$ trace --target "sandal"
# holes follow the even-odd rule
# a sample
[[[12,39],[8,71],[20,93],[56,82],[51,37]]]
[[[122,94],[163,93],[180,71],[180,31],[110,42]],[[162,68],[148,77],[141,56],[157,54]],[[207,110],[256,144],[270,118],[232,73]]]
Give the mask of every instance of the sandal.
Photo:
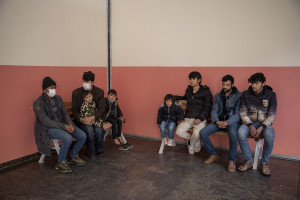
[[[263,163],[261,164],[262,168],[262,172],[261,170],[262,175],[266,176],[270,176],[271,175],[270,168],[268,164],[269,163]]]
[[[253,168],[253,164],[251,161],[251,163],[247,161],[245,161],[245,163],[241,165],[237,168],[238,171],[243,172],[247,171],[248,170]]]

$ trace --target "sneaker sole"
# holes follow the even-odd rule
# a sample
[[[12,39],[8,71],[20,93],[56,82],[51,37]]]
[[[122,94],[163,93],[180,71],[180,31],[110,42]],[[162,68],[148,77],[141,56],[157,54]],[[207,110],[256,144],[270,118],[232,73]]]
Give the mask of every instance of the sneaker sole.
[[[124,151],[128,151],[129,149],[130,148],[126,148],[126,149],[122,147],[120,147],[119,150]]]
[[[55,167],[55,171],[56,170],[65,174],[71,173],[73,171],[67,171],[61,170],[57,167]]]

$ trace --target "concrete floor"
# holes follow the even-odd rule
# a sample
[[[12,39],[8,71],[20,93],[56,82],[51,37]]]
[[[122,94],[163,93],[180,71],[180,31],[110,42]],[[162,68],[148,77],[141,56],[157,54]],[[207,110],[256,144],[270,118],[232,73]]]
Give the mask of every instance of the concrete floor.
[[[243,172],[227,173],[225,166],[227,162],[227,152],[220,150],[221,162],[209,165],[202,164],[204,160],[208,155],[203,148],[200,153],[193,156],[188,155],[187,148],[184,144],[173,147],[166,147],[163,155],[158,154],[160,142],[127,137],[128,142],[134,145],[134,148],[126,152],[118,150],[116,145],[105,143],[105,155],[94,159],[88,158],[85,146],[79,154],[88,163],[84,166],[71,166],[74,172],[70,174],[63,174],[53,169],[57,160],[57,154],[46,158],[44,164],[39,164],[35,161],[23,164],[13,169],[5,170],[0,173],[0,199],[6,199],[10,200],[19,199],[113,199],[140,199],[144,200],[151,199],[223,199],[248,199],[300,199],[299,177],[300,173],[300,163],[276,159],[270,159],[272,177],[265,177],[261,175],[259,169]],[[240,154],[237,162],[243,162]]]

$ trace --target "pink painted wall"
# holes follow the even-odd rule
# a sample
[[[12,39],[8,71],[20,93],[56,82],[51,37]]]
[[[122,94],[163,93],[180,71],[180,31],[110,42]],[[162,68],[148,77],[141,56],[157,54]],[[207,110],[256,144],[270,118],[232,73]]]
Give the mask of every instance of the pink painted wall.
[[[0,89],[1,93],[0,112],[1,110],[0,120],[1,124],[0,129],[0,163],[1,163],[28,155],[37,152],[34,136],[34,128],[35,116],[32,107],[33,102],[41,95],[42,89],[42,79],[46,76],[50,76],[56,81],[57,87],[57,94],[61,96],[64,101],[71,101],[72,96],[71,95],[72,91],[82,85],[82,76],[83,72],[90,70],[96,74],[95,85],[107,91],[106,67],[56,67],[34,66],[0,66]]]
[[[120,101],[120,105],[127,119],[123,132],[160,138],[160,133],[156,123],[157,111],[166,93],[183,95],[188,84],[188,76],[189,72],[196,70],[202,74],[203,78],[203,84],[207,85],[211,88],[213,95],[221,89],[221,79],[223,75],[230,73],[235,77],[236,86],[242,91],[248,88],[247,80],[250,75],[256,72],[264,72],[267,78],[267,84],[271,85],[277,94],[278,102],[278,115],[274,125],[276,133],[275,144],[273,153],[277,154],[300,157],[300,150],[299,146],[300,136],[298,133],[297,121],[300,108],[299,100],[300,96],[298,85],[300,85],[300,80],[298,77],[300,73],[300,67],[182,67],[113,67],[113,88],[117,90]],[[71,101],[71,92],[76,88],[81,86],[81,78],[84,71],[92,70],[96,75],[95,84],[100,87],[106,92],[107,84],[106,71],[106,67],[55,67],[33,66],[0,66],[0,78],[1,82],[0,86],[1,96],[0,108],[1,112],[0,119],[1,123],[0,130],[0,163],[22,157],[37,152],[34,136],[34,127],[35,117],[32,108],[32,103],[42,92],[41,86],[43,77],[50,76],[57,82],[57,93],[62,96],[64,101]],[[215,145],[226,147],[228,146],[228,138],[224,136],[212,136]]]
[[[235,84],[241,92],[245,90],[249,87],[247,80],[252,74],[258,72],[263,72],[266,76],[268,85],[272,86],[277,95],[278,107],[278,114],[274,124],[275,132],[275,143],[273,153],[277,154],[300,157],[300,149],[299,145],[300,137],[298,125],[300,106],[299,102],[300,96],[299,88],[300,82],[299,76],[300,74],[300,67],[113,67],[113,88],[117,90],[120,104],[127,121],[122,132],[160,138],[160,133],[156,123],[157,111],[164,97],[167,93],[183,95],[188,84],[188,76],[189,72],[197,70],[201,73],[203,78],[202,83],[208,85],[214,95],[221,90],[221,78],[228,73],[235,77]],[[212,136],[214,145],[228,147],[228,138],[224,136]]]

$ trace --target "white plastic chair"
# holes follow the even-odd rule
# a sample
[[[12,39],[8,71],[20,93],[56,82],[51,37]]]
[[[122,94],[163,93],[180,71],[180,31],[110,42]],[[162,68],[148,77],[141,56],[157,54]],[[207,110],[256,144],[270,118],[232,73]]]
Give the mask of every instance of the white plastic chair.
[[[58,156],[60,151],[60,146],[58,142],[61,140],[55,139],[51,139],[53,143],[54,146],[51,146],[51,149],[55,149],[57,153]],[[45,154],[42,154],[38,162],[39,163],[44,163],[44,160],[46,156]]]

